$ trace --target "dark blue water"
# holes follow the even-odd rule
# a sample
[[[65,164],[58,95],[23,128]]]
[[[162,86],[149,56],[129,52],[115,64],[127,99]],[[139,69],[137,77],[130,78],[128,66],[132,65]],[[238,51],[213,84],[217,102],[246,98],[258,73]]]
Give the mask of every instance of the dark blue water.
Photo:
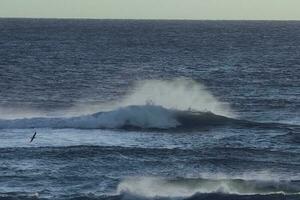
[[[300,200],[300,22],[244,21],[158,21],[96,20],[0,19],[0,199],[139,199],[242,200]],[[28,143],[35,130],[38,134],[33,142]]]

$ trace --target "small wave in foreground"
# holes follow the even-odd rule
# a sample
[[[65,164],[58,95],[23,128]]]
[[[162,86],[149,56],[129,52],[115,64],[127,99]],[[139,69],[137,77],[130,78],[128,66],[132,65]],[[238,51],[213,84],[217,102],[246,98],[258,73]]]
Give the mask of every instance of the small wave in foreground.
[[[298,195],[300,198],[300,181],[296,180],[288,181],[270,181],[254,180],[232,179],[187,179],[183,178],[171,179],[156,178],[142,177],[136,178],[129,178],[121,182],[118,187],[118,194],[124,194],[122,193],[138,196],[150,198],[159,197],[173,197],[171,198],[180,197],[191,197],[195,195],[206,194],[212,194],[243,195]]]

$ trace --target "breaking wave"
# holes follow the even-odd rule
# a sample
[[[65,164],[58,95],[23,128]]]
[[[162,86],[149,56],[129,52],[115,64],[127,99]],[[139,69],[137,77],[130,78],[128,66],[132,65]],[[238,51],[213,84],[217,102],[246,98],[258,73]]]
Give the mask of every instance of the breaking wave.
[[[148,80],[137,82],[131,92],[120,100],[109,104],[94,105],[74,106],[71,111],[66,111],[58,115],[44,115],[40,113],[34,116],[35,111],[31,113],[25,108],[21,114],[14,109],[4,109],[5,112],[0,112],[10,114],[1,115],[0,124],[0,128],[70,128],[93,129],[120,129],[127,128],[150,129],[165,129],[188,128],[227,123],[232,120],[229,117],[235,116],[227,104],[221,102],[215,97],[202,85],[192,80],[186,79],[176,79],[172,80]],[[102,111],[95,113],[95,111]]]
[[[117,191],[119,195],[124,193],[148,198],[161,197],[191,197],[198,194],[210,194],[214,193],[219,194],[244,195],[273,195],[277,194],[286,195],[300,195],[300,180],[282,181],[269,181],[255,180],[233,179],[201,179],[203,178],[193,179],[180,178],[174,179],[169,179],[146,177],[138,177],[136,178],[128,178],[122,181],[118,186]]]
[[[132,93],[126,96],[122,101],[109,105],[99,105],[99,107],[93,107],[84,111],[80,109],[75,112],[71,115],[67,113],[59,115],[65,117],[49,117],[45,116],[39,117],[33,117],[30,115],[23,115],[31,118],[15,119],[10,117],[0,119],[0,129],[13,128],[52,128],[61,129],[65,128],[86,129],[162,129],[194,129],[205,128],[209,126],[229,125],[232,126],[250,126],[277,127],[283,125],[275,123],[259,123],[236,119],[228,104],[221,102],[208,91],[206,90],[204,86],[192,80],[178,79],[165,81],[159,80],[148,80],[137,83]],[[102,110],[96,113],[95,110]]]
[[[262,126],[265,128],[269,126],[273,128],[281,124],[259,123],[236,119],[218,115],[211,112],[203,112],[190,110],[184,111],[165,108],[161,106],[147,104],[149,105],[139,105],[123,107],[112,111],[100,112],[93,114],[67,118],[37,118],[6,120],[0,120],[0,129],[6,129],[13,128],[17,129],[22,128],[52,128],[61,129],[65,128],[86,129],[165,129],[195,129],[213,126],[223,126],[227,125],[234,126]]]

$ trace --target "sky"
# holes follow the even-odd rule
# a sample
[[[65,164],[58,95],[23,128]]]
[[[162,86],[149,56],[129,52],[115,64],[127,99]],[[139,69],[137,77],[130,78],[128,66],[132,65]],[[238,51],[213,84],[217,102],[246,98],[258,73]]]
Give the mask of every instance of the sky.
[[[109,19],[188,19],[199,20],[203,19],[214,20],[300,20],[300,0],[0,0],[0,17],[16,17],[39,18],[86,18]]]

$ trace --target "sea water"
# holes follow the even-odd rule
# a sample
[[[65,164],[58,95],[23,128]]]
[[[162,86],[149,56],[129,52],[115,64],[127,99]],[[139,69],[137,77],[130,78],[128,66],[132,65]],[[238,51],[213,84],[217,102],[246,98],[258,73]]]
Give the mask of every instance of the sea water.
[[[0,199],[151,199],[272,200],[300,200],[300,22],[283,21],[181,21],[95,20],[6,19],[0,19]],[[33,132],[37,132],[36,138],[30,143]]]

